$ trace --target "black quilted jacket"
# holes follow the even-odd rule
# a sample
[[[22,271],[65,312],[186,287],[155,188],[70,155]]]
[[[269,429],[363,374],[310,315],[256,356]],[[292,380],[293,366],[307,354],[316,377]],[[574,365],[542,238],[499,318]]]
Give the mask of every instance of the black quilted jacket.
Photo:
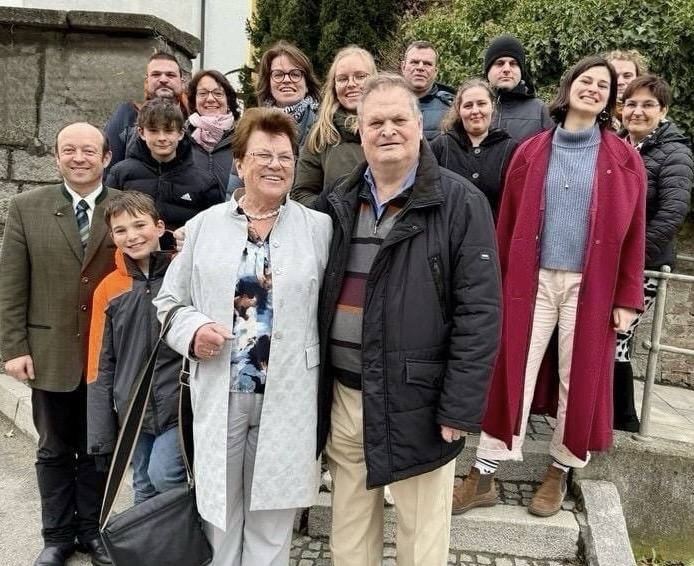
[[[648,174],[648,184],[646,210],[646,269],[657,270],[664,265],[673,265],[675,260],[675,242],[676,236],[688,213],[694,170],[694,163],[689,139],[671,122],[665,121],[645,140],[639,149]]]

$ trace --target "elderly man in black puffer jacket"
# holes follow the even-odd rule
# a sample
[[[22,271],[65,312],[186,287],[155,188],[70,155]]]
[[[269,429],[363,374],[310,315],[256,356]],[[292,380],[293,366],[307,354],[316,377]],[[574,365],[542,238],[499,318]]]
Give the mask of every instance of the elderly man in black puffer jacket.
[[[332,557],[335,566],[380,566],[382,559],[383,486],[388,483],[398,512],[397,561],[419,566],[441,566],[447,563],[455,457],[463,450],[465,433],[479,431],[500,332],[500,279],[492,215],[485,196],[467,180],[439,166],[427,143],[422,140],[422,118],[414,95],[400,76],[381,74],[366,83],[358,111],[358,122],[366,161],[319,199],[316,207],[333,218],[334,233],[319,306],[321,365],[319,392],[318,450],[325,449],[333,480]]]

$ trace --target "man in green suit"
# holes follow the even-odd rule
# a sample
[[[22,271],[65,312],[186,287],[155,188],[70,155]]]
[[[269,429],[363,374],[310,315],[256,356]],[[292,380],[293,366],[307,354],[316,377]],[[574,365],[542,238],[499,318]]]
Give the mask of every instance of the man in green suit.
[[[33,419],[39,435],[36,468],[42,507],[42,532],[44,548],[35,562],[35,566],[62,566],[75,549],[88,552],[94,565],[111,564],[98,534],[98,518],[106,477],[105,469],[98,470],[93,457],[86,453],[86,389],[84,373],[93,291],[103,277],[114,269],[114,247],[103,219],[103,212],[110,191],[102,186],[102,173],[111,156],[104,134],[97,128],[87,123],[72,123],[59,131],[56,137],[55,154],[58,168],[64,179],[63,184],[30,190],[14,197],[10,204],[0,256],[0,354],[6,362],[6,372],[31,386]]]

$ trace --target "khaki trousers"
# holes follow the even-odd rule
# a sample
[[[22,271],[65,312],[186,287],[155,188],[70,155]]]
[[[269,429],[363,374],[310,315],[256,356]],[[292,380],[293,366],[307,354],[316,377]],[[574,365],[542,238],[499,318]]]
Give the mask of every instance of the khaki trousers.
[[[522,460],[522,445],[525,437],[530,410],[540,366],[554,329],[558,324],[559,347],[559,390],[556,426],[550,444],[550,455],[560,463],[571,467],[582,468],[589,462],[590,454],[583,460],[578,458],[563,445],[566,412],[570,382],[570,374],[577,306],[582,274],[572,272],[544,269],[540,269],[530,344],[524,378],[523,409],[520,432],[518,436],[513,436],[512,449],[508,450],[503,441],[482,432],[476,455],[483,459],[502,460]]]
[[[331,421],[331,429],[326,448],[326,455],[333,482],[332,493],[332,527],[330,541],[332,559],[335,566],[381,566],[383,556],[383,488],[366,490],[366,467],[364,458],[362,404],[361,392],[335,382]],[[454,460],[434,471],[390,484],[389,488],[394,499],[397,515],[396,545],[398,566],[445,566],[448,560],[450,531],[452,494],[455,464]]]

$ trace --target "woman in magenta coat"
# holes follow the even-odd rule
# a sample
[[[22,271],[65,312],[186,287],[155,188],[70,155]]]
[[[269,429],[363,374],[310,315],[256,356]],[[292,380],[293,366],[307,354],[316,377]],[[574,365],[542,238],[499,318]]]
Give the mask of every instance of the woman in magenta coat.
[[[625,329],[637,312],[643,308],[643,270],[646,174],[639,154],[608,130],[616,99],[615,70],[601,57],[586,57],[565,73],[550,111],[558,126],[526,141],[516,150],[507,172],[497,230],[503,285],[504,310],[501,347],[493,378],[475,464],[466,479],[455,486],[453,512],[462,513],[473,507],[494,505],[497,497],[493,477],[500,460],[522,460],[521,450],[530,411],[556,414],[557,421],[549,452],[553,460],[528,509],[534,515],[551,516],[561,508],[569,469],[587,465],[590,450],[606,450],[612,439],[612,375],[616,331]]]

